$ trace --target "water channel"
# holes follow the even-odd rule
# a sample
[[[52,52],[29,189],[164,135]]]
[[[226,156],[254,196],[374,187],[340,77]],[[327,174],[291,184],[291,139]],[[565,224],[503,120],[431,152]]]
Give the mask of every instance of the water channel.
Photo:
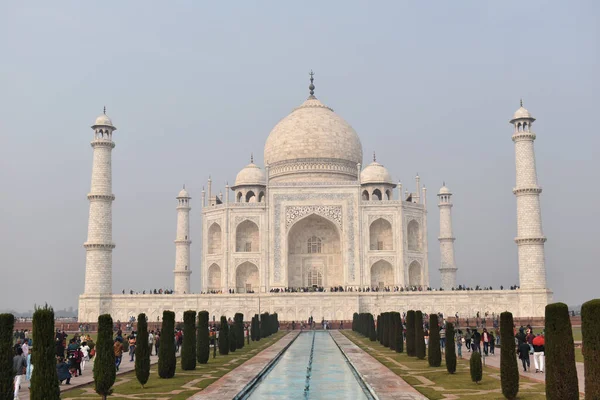
[[[253,400],[260,399],[372,399],[352,367],[327,331],[308,331],[300,334],[292,344],[280,357],[274,366],[250,394],[248,398]]]

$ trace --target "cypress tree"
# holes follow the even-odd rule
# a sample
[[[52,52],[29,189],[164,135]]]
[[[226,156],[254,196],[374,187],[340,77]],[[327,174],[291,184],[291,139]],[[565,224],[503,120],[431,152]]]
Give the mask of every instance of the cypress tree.
[[[219,355],[225,355],[229,354],[229,328],[226,317],[222,316],[220,321],[219,344]]]
[[[382,315],[382,345],[385,347],[389,347],[389,312],[384,312]]]
[[[13,314],[5,313],[0,315],[0,399],[5,400],[11,400],[14,398],[13,375],[13,352],[12,348],[13,340],[13,332],[15,319]]]
[[[423,316],[421,310],[415,312],[415,351],[416,357],[423,360],[426,356],[426,351],[424,339],[423,320]]]
[[[209,311],[200,311],[198,314],[197,344],[197,359],[198,363],[202,364],[206,364],[208,362],[210,354],[210,348],[209,325]]]
[[[428,351],[428,360],[429,366],[434,367],[441,367],[441,349],[439,327],[438,314],[430,314],[430,323]]]
[[[181,370],[195,370],[196,366],[196,329],[195,325],[196,315],[196,311],[189,310],[184,312],[183,317],[184,317],[183,338],[181,357]]]
[[[380,313],[377,317],[377,328],[376,326],[377,334],[377,340],[381,345],[382,341],[382,337],[381,320],[381,315]]]
[[[600,380],[597,378],[600,377],[600,299],[594,299],[583,304],[581,309],[582,327],[584,365],[585,389],[585,400],[600,399]]]
[[[355,312],[354,314],[353,312],[352,330],[356,332],[358,331],[358,320],[359,314]]]
[[[229,340],[230,353],[234,352],[237,348],[237,329],[235,323],[229,326],[229,337],[228,342]]]
[[[252,341],[254,341],[256,340],[255,333],[255,318],[254,315],[251,319],[250,330],[250,337]]]
[[[148,342],[149,335],[148,334],[146,314],[142,313],[138,315],[135,355],[135,371],[137,379],[143,388],[149,379],[150,369],[150,348]]]
[[[244,333],[243,318],[243,314],[241,313],[236,313],[234,317],[235,324],[236,328],[236,334],[237,342],[236,346],[239,350],[240,349],[244,347]]]
[[[512,312],[503,312],[500,316],[501,352],[500,368],[502,393],[508,399],[515,399],[518,393],[520,376],[519,377],[518,364],[514,342],[513,329],[514,325]]]
[[[164,311],[162,321],[160,341],[158,367],[158,374],[160,378],[166,379],[173,378],[175,374],[176,364],[176,352],[174,340],[175,320],[175,313],[171,311]]]
[[[47,305],[42,308],[36,308],[33,317],[33,342],[36,350],[32,352],[32,364],[35,365],[35,372],[32,376],[30,395],[30,399],[41,400],[45,400],[60,399],[60,392],[56,368],[55,347],[54,314],[53,309]]]
[[[446,325],[446,344],[445,359],[447,371],[451,374],[453,374],[456,372],[457,362],[455,340],[455,332],[453,323],[448,322]]]
[[[416,356],[415,339],[415,310],[409,310],[406,315],[406,349],[407,355],[412,357]]]
[[[372,314],[369,314],[370,335],[369,338],[371,342],[376,341],[376,334],[374,318]]]
[[[403,351],[404,344],[403,335],[403,328],[400,313],[398,312],[394,312],[395,326],[396,333],[395,334],[395,338],[396,342],[395,349],[397,353],[402,353]]]
[[[101,395],[104,400],[112,393],[112,387],[116,379],[116,369],[112,335],[113,321],[109,314],[104,314],[99,316],[98,321],[98,334],[95,346],[96,354],[94,358],[94,363],[93,372],[95,384],[95,390],[97,394]],[[37,372],[32,374],[32,386]],[[49,383],[51,381],[45,381],[41,384]],[[54,381],[58,382],[57,376]],[[54,363],[54,369],[56,369],[55,362]],[[37,350],[33,354],[37,352]]]
[[[389,328],[390,344],[390,349],[395,351],[396,347],[396,329],[395,312],[390,312],[390,324]]]
[[[481,354],[478,352],[473,352],[470,359],[470,372],[471,378],[473,382],[478,383],[482,380],[482,367]]]
[[[255,314],[255,336],[256,339],[255,340],[259,341],[261,338],[261,331],[259,315],[257,314]]]
[[[575,361],[574,344],[571,325],[567,305],[563,303],[554,303],[546,306],[545,313],[545,349],[546,383],[546,398],[550,400],[575,400],[579,399],[578,381]]]

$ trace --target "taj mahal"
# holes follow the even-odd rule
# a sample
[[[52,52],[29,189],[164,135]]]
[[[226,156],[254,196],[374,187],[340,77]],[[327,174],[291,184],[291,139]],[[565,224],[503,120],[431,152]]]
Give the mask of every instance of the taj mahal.
[[[357,131],[331,108],[317,99],[312,73],[308,98],[276,124],[268,136],[264,148],[264,166],[255,164],[253,158],[237,175],[234,184],[218,194],[209,179],[196,207],[185,187],[176,197],[176,227],[173,295],[114,294],[112,287],[112,204],[113,200],[111,158],[117,129],[105,111],[93,123],[93,164],[89,205],[88,237],[84,245],[86,252],[85,289],[79,300],[79,322],[95,322],[101,313],[123,321],[142,312],[155,322],[165,309],[175,311],[178,322],[186,310],[208,310],[211,317],[230,316],[241,311],[246,317],[262,312],[278,313],[280,321],[305,320],[310,316],[332,320],[351,320],[354,312],[380,313],[384,311],[418,309],[428,313],[441,312],[447,315],[510,311],[517,317],[540,317],[553,296],[547,286],[540,202],[542,188],[538,185],[534,149],[533,116],[521,105],[510,120],[516,160],[516,186],[512,188],[517,204],[518,290],[456,291],[458,267],[455,260],[451,210],[453,193],[444,184],[437,193],[440,222],[438,239],[441,256],[440,274],[442,290],[429,290],[430,275],[427,215],[432,205],[427,203],[427,190],[417,174],[414,184],[402,186],[373,155],[372,161],[364,165],[363,148]],[[190,260],[190,222],[202,225],[201,260]],[[200,293],[190,292],[191,278],[200,281]],[[192,205],[202,211],[191,215]]]

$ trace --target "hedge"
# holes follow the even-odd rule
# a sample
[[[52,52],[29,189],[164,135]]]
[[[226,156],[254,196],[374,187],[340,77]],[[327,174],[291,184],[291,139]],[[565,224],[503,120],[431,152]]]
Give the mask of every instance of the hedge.
[[[406,349],[407,355],[412,357],[416,356],[415,339],[415,310],[409,310],[406,315]]]
[[[148,343],[149,336],[148,332],[146,315],[142,313],[138,315],[137,332],[135,354],[135,370],[136,378],[143,388],[149,379],[150,369],[150,346]]]
[[[425,359],[426,355],[426,351],[424,339],[423,320],[423,316],[421,311],[416,311],[415,314],[415,353],[417,358],[421,359]]]
[[[198,363],[202,364],[206,364],[208,362],[210,355],[210,347],[209,324],[209,311],[200,311],[198,314],[197,343],[196,354]]]
[[[448,322],[446,325],[446,344],[445,359],[447,371],[451,374],[453,374],[456,372],[457,362],[455,342],[455,332],[453,323]]]
[[[13,332],[15,319],[13,314],[5,313],[0,315],[0,399],[12,400],[14,396],[13,375]]]
[[[600,399],[600,363],[600,299],[594,299],[583,304],[581,309],[583,342],[582,347],[584,359],[585,381],[585,400]]]
[[[184,321],[183,334],[183,341],[181,351],[181,370],[195,370],[196,366],[196,328],[195,324],[196,316],[196,311],[190,310],[184,312],[183,317]]]
[[[501,347],[501,358],[500,362],[501,382],[502,392],[506,399],[510,400],[515,399],[518,393],[520,375],[519,377],[518,363],[514,342],[513,329],[514,325],[512,312],[503,312],[500,316],[500,325],[501,343],[503,344]]]
[[[546,305],[545,314],[545,348],[546,398],[550,400],[579,400],[578,380],[575,360],[574,343],[568,309],[567,305],[563,303],[554,303]]]
[[[173,378],[175,374],[176,364],[176,352],[174,340],[175,320],[175,313],[171,311],[163,311],[159,351],[158,372],[159,377],[165,379]]]
[[[99,316],[98,321],[98,334],[95,348],[96,352],[94,359],[93,373],[96,393],[102,396],[104,400],[112,393],[112,387],[116,379],[116,369],[112,335],[113,321],[109,314],[104,314]],[[34,379],[36,373],[32,373],[32,382]],[[38,351],[36,350],[34,354]]]
[[[229,327],[225,316],[221,316],[220,324],[219,341],[219,355],[225,355],[229,354]]]
[[[429,320],[430,324],[429,334],[428,353],[428,362],[431,367],[441,367],[441,350],[438,314],[430,314]]]

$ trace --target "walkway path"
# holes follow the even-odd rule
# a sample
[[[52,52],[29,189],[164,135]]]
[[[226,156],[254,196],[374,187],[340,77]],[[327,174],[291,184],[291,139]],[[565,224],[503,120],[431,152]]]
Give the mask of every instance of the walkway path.
[[[62,384],[60,387],[61,392],[83,386],[93,382],[93,362],[88,362],[82,375],[71,378],[71,385]],[[123,360],[117,373],[117,376],[133,370],[135,369],[135,362],[129,362],[129,355],[124,353]],[[22,383],[21,389],[19,393],[19,400],[30,399],[28,385],[29,387],[29,381],[27,381]],[[158,356],[156,355],[151,356],[150,364],[152,365],[158,363]]]
[[[199,393],[193,395],[188,399],[192,400],[209,399],[213,400],[216,398],[234,398],[248,384],[275,358],[284,350],[287,345],[293,341],[300,332],[293,332],[286,335],[269,347],[228,373]]]
[[[388,368],[373,357],[361,349],[337,330],[331,330],[331,335],[346,356],[362,378],[366,383],[376,394],[378,398],[383,400],[390,399],[415,400],[428,399]]]
[[[541,373],[535,373],[533,354],[530,359],[532,371],[523,372],[520,360],[518,361],[519,371],[520,375],[536,381],[545,383],[545,374]],[[496,347],[495,355],[485,357],[485,365],[493,367],[500,369],[500,349]],[[578,377],[579,385],[579,391],[584,394],[584,389],[585,385],[584,380],[584,364],[580,362],[576,362],[577,373]],[[469,360],[472,353],[467,351],[465,347],[463,347],[462,355],[465,359]]]

